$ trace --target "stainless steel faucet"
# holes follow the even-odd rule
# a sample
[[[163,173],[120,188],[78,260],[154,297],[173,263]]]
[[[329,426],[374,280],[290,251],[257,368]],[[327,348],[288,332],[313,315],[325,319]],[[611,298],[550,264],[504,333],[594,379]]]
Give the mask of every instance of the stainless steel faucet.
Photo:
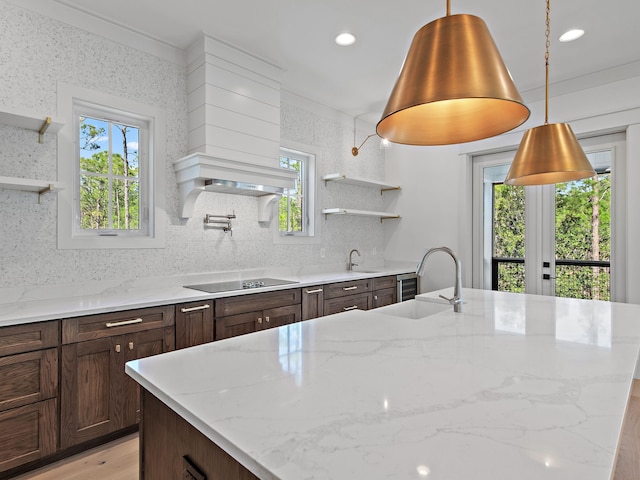
[[[349,258],[347,266],[347,271],[352,271],[354,266],[358,266],[358,264],[353,262],[353,261],[352,257],[355,252],[360,258],[360,252],[356,249],[352,249],[349,254]]]
[[[461,262],[450,248],[446,247],[436,247],[428,250],[423,257],[417,267],[416,274],[421,275],[423,271],[426,259],[434,252],[439,251],[445,252],[451,256],[455,264],[456,274],[456,279],[454,289],[454,298],[449,298],[439,295],[442,298],[448,301],[454,308],[454,312],[462,312],[461,271],[462,271]]]

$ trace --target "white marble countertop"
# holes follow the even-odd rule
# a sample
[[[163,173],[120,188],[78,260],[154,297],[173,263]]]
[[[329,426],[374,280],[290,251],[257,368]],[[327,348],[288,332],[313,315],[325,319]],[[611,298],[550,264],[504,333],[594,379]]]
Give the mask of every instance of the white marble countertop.
[[[464,310],[461,314],[423,298],[370,311],[352,311],[127,363],[125,371],[261,479],[301,480],[306,479],[456,479],[492,480],[555,479],[605,480],[610,478],[640,344],[640,306],[464,289]]]
[[[313,266],[295,269],[285,268],[258,269],[228,272],[217,272],[161,277],[89,282],[81,284],[68,284],[0,289],[0,327],[63,318],[194,301],[293,288],[358,279],[415,272],[415,264],[404,262],[389,262],[382,265],[348,271],[344,265]],[[212,294],[182,287],[187,285],[259,278],[276,278],[298,282],[294,284],[225,292]]]

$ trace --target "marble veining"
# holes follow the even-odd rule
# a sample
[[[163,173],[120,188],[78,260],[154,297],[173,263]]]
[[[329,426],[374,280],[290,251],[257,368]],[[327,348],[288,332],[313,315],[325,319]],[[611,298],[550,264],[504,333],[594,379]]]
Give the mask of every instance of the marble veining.
[[[609,479],[615,459],[617,445],[640,344],[639,306],[464,289],[465,312],[442,309],[425,318],[414,318],[397,308],[348,312],[128,363],[126,372],[262,479],[514,479]],[[420,296],[418,301],[434,302],[432,294]]]
[[[0,327],[11,325],[131,309],[211,299],[314,285],[411,272],[415,268],[415,264],[404,262],[389,262],[369,269],[367,273],[355,271],[347,272],[343,264],[322,266],[309,266],[294,268],[259,268],[255,269],[143,278],[136,279],[108,280],[69,284],[6,288],[0,288]],[[212,294],[184,288],[184,285],[256,278],[261,277],[272,277],[299,282],[289,285],[242,290]]]

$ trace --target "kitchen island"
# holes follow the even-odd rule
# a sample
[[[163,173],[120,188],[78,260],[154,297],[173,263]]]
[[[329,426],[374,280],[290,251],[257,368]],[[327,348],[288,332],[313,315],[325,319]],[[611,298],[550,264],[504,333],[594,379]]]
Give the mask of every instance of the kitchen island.
[[[254,478],[291,480],[314,479],[561,479],[604,480],[612,477],[620,433],[640,346],[640,306],[463,289],[464,312],[455,314],[450,306],[436,303],[437,295],[422,295],[416,300],[369,311],[348,312],[130,362],[125,369],[143,388],[143,415],[141,435],[141,472],[144,479],[181,478],[186,460],[204,471],[207,479]],[[197,442],[178,441],[181,421]],[[213,469],[202,466],[213,456],[226,459]]]

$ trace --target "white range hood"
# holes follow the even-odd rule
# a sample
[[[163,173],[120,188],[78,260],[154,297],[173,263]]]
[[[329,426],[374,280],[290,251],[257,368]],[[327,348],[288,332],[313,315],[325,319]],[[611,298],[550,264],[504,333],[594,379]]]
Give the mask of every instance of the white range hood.
[[[263,166],[235,160],[222,159],[202,153],[193,153],[174,162],[174,168],[179,189],[182,208],[181,217],[188,218],[193,216],[194,204],[200,193],[207,191],[247,195],[259,197],[259,221],[267,221],[269,216],[265,209],[283,193],[284,189],[294,188],[297,177],[297,172],[277,167]]]
[[[196,200],[200,193],[208,191],[258,196],[259,221],[268,221],[270,216],[269,204],[289,188],[294,188],[297,173],[279,167],[280,145],[280,80],[282,72],[279,67],[203,33],[187,50],[188,155],[175,161],[174,165],[182,203],[181,217],[192,217]]]

